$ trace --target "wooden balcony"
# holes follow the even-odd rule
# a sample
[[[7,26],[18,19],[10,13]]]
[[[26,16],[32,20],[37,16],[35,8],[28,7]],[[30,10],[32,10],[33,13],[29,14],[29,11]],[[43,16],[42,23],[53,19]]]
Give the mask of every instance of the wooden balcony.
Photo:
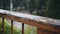
[[[4,32],[4,19],[10,19],[11,21],[11,34],[15,34],[13,32],[13,21],[16,21],[22,23],[22,34],[24,34],[24,24],[27,24],[32,26],[36,26],[37,28],[37,34],[60,34],[60,28],[59,30],[60,26],[58,23],[60,23],[60,20],[48,18],[44,17],[38,16],[27,14],[22,13],[14,12],[9,11],[0,9],[0,17],[2,17],[2,27],[3,31],[2,29],[2,34],[6,34]],[[58,28],[57,26],[58,24]]]

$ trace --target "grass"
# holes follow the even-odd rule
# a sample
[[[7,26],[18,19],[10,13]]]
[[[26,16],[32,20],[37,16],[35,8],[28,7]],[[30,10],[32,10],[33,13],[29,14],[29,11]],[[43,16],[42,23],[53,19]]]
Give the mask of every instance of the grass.
[[[5,27],[4,31],[5,29],[5,34],[11,34],[11,27],[7,21],[4,22],[4,29]],[[20,29],[16,29],[16,27],[14,27],[14,34],[21,34],[21,33]],[[0,17],[0,34],[2,34],[2,22]]]
[[[27,27],[24,31],[25,34],[37,34],[37,28],[33,26],[27,25]]]
[[[9,25],[9,24],[5,19],[4,25],[5,29],[3,30],[5,30],[5,34],[11,34],[11,25]],[[31,26],[26,26],[28,27],[24,30],[24,34],[31,34],[32,28]],[[22,31],[16,27],[12,27],[14,28],[14,34],[21,34]],[[2,34],[2,22],[0,17],[0,34]],[[36,28],[34,28],[34,34],[38,33],[37,32]]]

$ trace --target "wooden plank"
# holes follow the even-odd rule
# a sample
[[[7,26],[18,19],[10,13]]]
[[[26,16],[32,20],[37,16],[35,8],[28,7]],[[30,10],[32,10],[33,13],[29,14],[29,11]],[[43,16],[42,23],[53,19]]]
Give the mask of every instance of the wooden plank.
[[[36,21],[40,22],[45,23],[56,25],[60,25],[60,20],[48,18],[44,17],[38,16],[27,14],[17,12],[13,12],[5,10],[0,9],[0,13],[1,13],[14,16],[24,18],[30,19]]]
[[[11,34],[15,34],[13,32],[13,20],[11,20]]]
[[[27,24],[34,26],[36,26],[43,29],[55,32],[60,33],[60,30],[59,29],[55,29],[54,27],[48,25],[44,25],[40,24],[43,22],[38,22],[33,20],[27,19],[22,19],[22,18],[10,15],[1,14],[0,16],[4,17],[8,19],[14,20],[22,23]]]
[[[4,17],[2,17],[2,34],[5,34],[4,27]]]
[[[58,33],[51,31],[39,28],[37,28],[37,34],[60,34],[60,33]]]
[[[22,23],[22,34],[24,34],[24,23]]]
[[[47,32],[44,30],[40,28],[37,28],[37,34],[49,34],[47,30]]]

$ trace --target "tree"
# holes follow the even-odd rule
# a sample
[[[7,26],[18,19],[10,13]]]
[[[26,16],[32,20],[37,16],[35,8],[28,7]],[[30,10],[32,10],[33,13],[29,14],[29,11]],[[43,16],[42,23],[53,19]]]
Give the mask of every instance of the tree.
[[[45,5],[46,5],[46,0],[39,0],[36,2],[37,15],[42,15],[43,12],[43,9],[45,8]],[[44,8],[43,7],[44,7]]]
[[[2,9],[8,9],[6,8],[10,6],[10,1],[8,0],[1,0],[2,4]]]
[[[35,0],[30,0],[29,3],[29,10],[31,14],[32,14],[32,13],[36,6],[35,3],[36,3]]]
[[[60,15],[59,17],[60,13],[60,1],[59,3],[60,0],[48,0],[48,3],[46,9],[44,16],[52,18],[60,19]]]
[[[30,0],[30,4],[29,7],[31,8],[30,11],[32,13],[34,9],[34,7],[37,11],[37,15],[48,17],[53,18],[60,19],[60,15],[59,17],[60,13],[60,1],[59,3],[60,0]],[[45,10],[46,11],[42,11],[44,6]]]
[[[32,15],[33,10],[37,10],[37,13],[35,14],[39,15],[43,15],[40,13],[44,12],[42,11],[44,6],[45,9],[46,5],[46,1],[48,0],[30,0],[29,3],[29,9],[31,10],[29,10]]]
[[[2,9],[9,10],[10,8],[10,2],[12,1],[8,0],[0,0],[0,9],[2,4]],[[15,8],[19,6],[20,7],[24,6],[23,5],[23,0],[12,0],[13,6],[13,8]]]

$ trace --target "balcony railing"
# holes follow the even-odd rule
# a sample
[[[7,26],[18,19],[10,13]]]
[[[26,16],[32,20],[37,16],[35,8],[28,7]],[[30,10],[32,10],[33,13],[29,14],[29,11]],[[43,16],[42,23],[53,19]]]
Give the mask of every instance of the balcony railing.
[[[60,29],[56,28],[55,29],[55,25],[59,25],[57,24],[60,23],[60,20],[59,20],[48,18],[38,16],[27,14],[22,13],[14,12],[9,11],[0,9],[0,17],[2,17],[2,34],[5,34],[4,29],[4,18],[12,20],[11,21],[11,34],[15,34],[13,32],[13,21],[16,21],[22,23],[22,34],[24,34],[24,24],[33,25],[31,26],[36,26],[37,28],[37,34],[60,34]]]

